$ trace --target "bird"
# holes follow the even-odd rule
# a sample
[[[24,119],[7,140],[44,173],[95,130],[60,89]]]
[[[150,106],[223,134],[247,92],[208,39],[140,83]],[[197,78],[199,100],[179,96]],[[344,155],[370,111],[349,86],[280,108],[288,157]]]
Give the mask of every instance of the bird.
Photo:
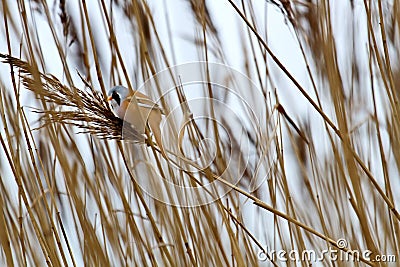
[[[148,124],[150,129],[154,136],[157,144],[159,147],[164,157],[167,157],[162,142],[160,124],[162,120],[162,115],[166,115],[165,114],[161,107],[146,95],[135,90],[131,91],[127,88],[121,85],[117,85],[109,90],[107,99],[117,117],[129,123],[139,134],[143,135],[145,134],[146,124]]]

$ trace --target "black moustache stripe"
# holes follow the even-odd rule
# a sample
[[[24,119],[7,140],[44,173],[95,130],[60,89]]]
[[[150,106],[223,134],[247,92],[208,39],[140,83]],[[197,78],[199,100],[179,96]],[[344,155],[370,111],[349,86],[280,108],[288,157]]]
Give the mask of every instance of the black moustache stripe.
[[[114,99],[120,107],[121,104],[121,100],[120,96],[117,92],[113,92],[112,95],[112,99]]]

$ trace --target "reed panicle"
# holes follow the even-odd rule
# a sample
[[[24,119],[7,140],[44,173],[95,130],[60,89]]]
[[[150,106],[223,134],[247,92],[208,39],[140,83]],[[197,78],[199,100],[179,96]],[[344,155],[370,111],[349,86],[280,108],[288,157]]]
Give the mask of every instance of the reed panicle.
[[[399,168],[400,164],[399,47],[400,1],[336,1],[326,0],[288,1],[281,0],[259,1],[147,1],[143,0],[121,1],[22,1],[3,0],[0,5],[1,33],[0,48],[0,208],[0,266],[311,266],[395,266],[400,260]],[[107,101],[106,90],[120,84],[146,94],[163,108],[162,143],[167,155],[162,154],[148,127],[145,135],[115,115]],[[359,251],[359,258],[346,257]],[[178,64],[194,60],[196,64]],[[323,251],[337,251],[329,256]],[[236,71],[227,65],[233,63]]]

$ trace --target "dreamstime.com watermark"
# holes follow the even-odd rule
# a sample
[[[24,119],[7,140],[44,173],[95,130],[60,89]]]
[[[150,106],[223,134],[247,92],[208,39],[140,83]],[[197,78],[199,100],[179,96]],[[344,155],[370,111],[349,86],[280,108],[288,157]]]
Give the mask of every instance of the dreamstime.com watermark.
[[[330,261],[337,262],[341,261],[350,262],[360,262],[362,258],[367,261],[376,262],[396,262],[397,260],[396,255],[373,255],[373,252],[369,250],[365,250],[361,251],[357,250],[351,250],[349,249],[345,251],[341,249],[347,248],[348,242],[342,238],[337,240],[336,245],[337,243],[338,248],[332,247],[331,246],[326,249],[321,251],[311,250],[305,250],[301,251],[297,250],[292,250],[288,251],[284,250],[260,250],[257,256],[260,261],[274,261],[286,262],[290,261],[297,262],[305,261],[312,262],[317,262]]]
[[[224,64],[205,62],[192,62],[174,66],[159,72],[151,77],[137,89],[144,94],[157,91],[158,98],[152,96],[152,101],[164,109],[161,121],[150,127],[158,147],[162,146],[168,156],[169,175],[161,174],[142,153],[135,153],[135,163],[132,167],[132,172],[138,173],[136,180],[142,191],[152,198],[165,204],[180,207],[196,207],[212,203],[228,194],[240,181],[244,177],[250,181],[249,191],[253,192],[263,185],[269,172],[268,167],[264,168],[263,157],[254,157],[255,150],[264,155],[266,149],[274,144],[258,146],[264,138],[270,119],[266,120],[265,116],[271,108],[266,105],[266,99],[262,90],[258,86],[258,82],[252,80],[246,75]],[[145,126],[144,122],[148,122],[151,116],[154,122],[158,121],[157,115],[152,112],[153,108],[144,112],[142,120],[136,130],[140,133],[145,133]],[[131,140],[132,132],[131,123],[124,123],[122,135],[128,144]],[[132,109],[132,113],[127,111],[124,115],[129,116],[139,108],[137,98],[132,98],[126,110]],[[215,168],[218,172],[218,176],[211,178],[204,174]],[[258,167],[251,177],[247,177],[250,165]],[[223,157],[224,166],[216,164],[219,156]],[[131,157],[132,150],[126,150],[126,157]],[[141,109],[151,104],[146,102],[141,104]],[[124,122],[129,122],[130,118],[125,118]],[[160,138],[156,140],[157,131]],[[177,179],[171,177],[183,177]]]

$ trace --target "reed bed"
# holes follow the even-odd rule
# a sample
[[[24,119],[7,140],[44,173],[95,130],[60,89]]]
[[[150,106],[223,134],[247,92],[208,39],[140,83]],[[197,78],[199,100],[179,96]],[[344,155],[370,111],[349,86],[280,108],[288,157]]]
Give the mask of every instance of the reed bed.
[[[399,198],[400,134],[398,90],[399,86],[399,45],[400,7],[398,1],[237,1],[229,0],[218,2],[227,13],[222,15],[214,2],[197,0],[179,1],[43,1],[3,0],[1,4],[0,93],[1,126],[0,135],[0,205],[3,211],[0,215],[0,264],[6,266],[356,266],[396,266],[400,260]],[[108,89],[119,84],[138,89],[156,101],[165,113],[162,124],[164,155],[149,128],[142,135],[113,113],[106,99]],[[277,28],[289,36],[295,51],[286,51],[295,58],[285,60],[285,53],[277,54],[280,35],[272,34]],[[185,16],[190,23],[176,26],[178,14]],[[280,21],[270,26],[270,14],[279,15]],[[220,22],[226,17],[235,19],[235,25]],[[236,35],[238,42],[230,43],[229,34]],[[181,33],[190,26],[191,37]],[[241,53],[230,54],[235,46]]]

